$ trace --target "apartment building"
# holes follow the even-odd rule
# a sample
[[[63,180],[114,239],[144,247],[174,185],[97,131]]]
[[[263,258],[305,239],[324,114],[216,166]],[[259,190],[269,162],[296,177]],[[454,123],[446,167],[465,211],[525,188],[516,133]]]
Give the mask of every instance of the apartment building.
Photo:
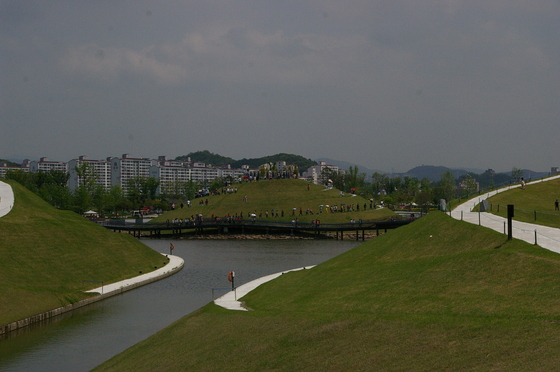
[[[123,154],[122,157],[114,157],[110,158],[111,174],[111,186],[119,185],[123,190],[125,194],[128,192],[128,180],[137,177],[148,178],[150,175],[150,167],[157,164],[157,160],[153,160],[148,158],[134,158],[127,154]]]
[[[322,174],[324,170],[329,169],[333,172],[337,173],[341,171],[337,166],[333,165],[329,165],[324,161],[320,161],[319,164],[308,168],[306,172],[303,173],[302,177],[309,180],[315,184],[320,184],[322,180]]]
[[[96,183],[108,189],[111,187],[111,163],[109,159],[105,160],[90,160],[87,156],[83,155],[71,160],[68,163],[68,170],[69,176],[68,185],[71,190],[75,190],[81,185],[82,181],[79,176],[76,168],[85,163],[90,164],[96,175]]]
[[[25,163],[21,166],[10,166],[5,162],[0,162],[0,178],[5,178],[7,172],[11,170],[21,170],[25,172],[29,172],[29,168],[28,164],[29,162],[27,159],[27,163]]]
[[[40,171],[49,172],[47,171],[56,170],[66,172],[68,171],[66,162],[55,161],[51,161],[46,157],[41,157],[39,161],[29,161],[29,171],[32,173],[36,173]]]

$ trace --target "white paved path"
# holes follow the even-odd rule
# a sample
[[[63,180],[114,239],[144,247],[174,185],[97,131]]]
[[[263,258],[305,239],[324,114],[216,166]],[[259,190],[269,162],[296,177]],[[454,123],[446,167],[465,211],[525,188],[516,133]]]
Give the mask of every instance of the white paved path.
[[[482,195],[480,195],[458,206],[451,211],[451,216],[457,219],[489,228],[502,233],[507,234],[507,219],[485,212],[472,212],[472,209],[482,201],[498,193],[519,187],[519,185],[513,185]],[[532,244],[536,241],[537,245],[555,252],[560,253],[560,229],[516,221],[512,221],[512,233],[514,238],[522,240]],[[527,183],[527,186],[537,183],[544,182],[560,178],[560,175]]]
[[[235,310],[248,311],[248,309],[244,308],[239,300],[248,293],[262,284],[274,279],[288,272],[301,270],[313,268],[315,266],[306,266],[306,267],[285,271],[273,274],[256,279],[241,286],[237,287],[235,291],[231,291],[224,295],[214,301],[215,304],[230,310]]]
[[[0,217],[7,215],[11,210],[14,204],[14,200],[15,200],[13,191],[10,185],[4,182],[0,181]]]
[[[161,255],[167,256],[170,260],[168,264],[154,271],[121,281],[109,284],[85,292],[105,294],[115,291],[123,292],[133,287],[148,283],[156,280],[161,277],[166,276],[171,274],[171,272],[180,270],[184,265],[184,260],[178,256],[163,254]]]

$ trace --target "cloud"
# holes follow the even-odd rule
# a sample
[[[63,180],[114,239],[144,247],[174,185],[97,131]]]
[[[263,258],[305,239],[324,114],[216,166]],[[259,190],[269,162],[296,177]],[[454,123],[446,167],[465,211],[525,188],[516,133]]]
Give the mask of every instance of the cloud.
[[[187,80],[187,70],[179,64],[164,61],[152,55],[150,49],[144,50],[134,50],[126,48],[104,47],[93,44],[89,44],[70,49],[63,58],[62,65],[72,76],[92,82],[96,81],[109,85],[121,82],[124,79],[136,79],[149,84],[154,82],[163,85],[177,85]]]
[[[370,41],[361,36],[336,38],[317,34],[301,34],[289,35],[281,31],[267,33],[247,28],[234,27],[230,28],[216,28],[207,31],[187,33],[180,42],[146,46],[137,50],[126,47],[105,47],[95,44],[87,44],[69,48],[62,59],[61,64],[68,73],[75,78],[105,84],[113,84],[127,77],[136,79],[140,82],[154,83],[164,86],[174,86],[203,81],[225,83],[299,85],[307,83],[320,82],[325,85],[338,79],[353,69],[352,65],[364,63],[364,56],[356,53],[370,48]]]

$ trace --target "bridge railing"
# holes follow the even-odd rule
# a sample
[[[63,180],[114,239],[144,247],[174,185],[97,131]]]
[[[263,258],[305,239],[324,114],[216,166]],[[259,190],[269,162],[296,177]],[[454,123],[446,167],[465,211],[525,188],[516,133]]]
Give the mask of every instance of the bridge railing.
[[[136,228],[146,230],[151,228],[160,230],[165,229],[178,229],[201,228],[243,226],[290,228],[290,227],[302,229],[343,229],[345,230],[377,227],[398,226],[411,222],[407,220],[395,221],[365,220],[343,223],[322,223],[291,221],[263,220],[241,219],[243,220],[220,220],[176,222],[153,223],[139,224],[122,220],[114,221],[105,221],[100,224],[104,227],[117,228],[122,227],[126,229],[132,229]]]

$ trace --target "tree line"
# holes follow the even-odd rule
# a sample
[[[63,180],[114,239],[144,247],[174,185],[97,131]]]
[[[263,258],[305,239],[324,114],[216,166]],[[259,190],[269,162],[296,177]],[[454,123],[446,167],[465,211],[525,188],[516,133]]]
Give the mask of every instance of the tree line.
[[[489,190],[509,184],[517,183],[523,175],[523,171],[514,167],[511,174],[497,174],[488,170],[480,175],[473,173],[468,173],[457,178],[449,170],[442,173],[438,181],[432,181],[426,177],[421,179],[406,176],[390,177],[389,175],[376,172],[372,174],[371,181],[366,181],[367,175],[359,172],[357,166],[351,166],[347,172],[341,173],[326,167],[320,176],[321,182],[326,185],[330,183],[335,188],[347,192],[351,192],[378,201],[382,201],[388,205],[402,204],[409,205],[414,203],[425,209],[439,204],[439,200],[443,199],[448,202],[454,199],[469,198],[484,189]]]
[[[9,170],[4,178],[15,180],[57,208],[83,213],[92,209],[99,213],[112,216],[128,214],[145,206],[149,206],[154,210],[164,211],[170,209],[172,203],[180,203],[201,196],[201,190],[219,191],[235,182],[231,177],[221,178],[202,184],[192,181],[173,181],[163,185],[155,178],[136,177],[126,180],[126,193],[120,185],[114,185],[108,189],[97,182],[97,176],[92,164],[83,163],[75,168],[81,184],[73,191],[68,186],[69,173],[63,171],[53,170],[34,173],[17,170]],[[508,181],[500,178],[500,184],[495,184],[491,174],[476,175],[470,173],[456,179],[451,171],[443,172],[439,180],[434,182],[426,178],[418,179],[414,177],[394,177],[376,172],[372,174],[371,181],[366,181],[367,175],[359,172],[357,166],[351,166],[347,172],[341,173],[325,168],[320,176],[320,182],[325,185],[329,184],[333,187],[347,193],[354,193],[378,202],[383,201],[386,205],[410,204],[414,203],[425,209],[438,204],[440,198],[448,201],[458,198],[465,198],[477,193],[479,186],[475,178],[484,178],[488,189],[501,186]],[[519,169],[513,168],[509,182],[517,182],[523,173]],[[267,172],[274,172],[274,163],[271,168]]]

